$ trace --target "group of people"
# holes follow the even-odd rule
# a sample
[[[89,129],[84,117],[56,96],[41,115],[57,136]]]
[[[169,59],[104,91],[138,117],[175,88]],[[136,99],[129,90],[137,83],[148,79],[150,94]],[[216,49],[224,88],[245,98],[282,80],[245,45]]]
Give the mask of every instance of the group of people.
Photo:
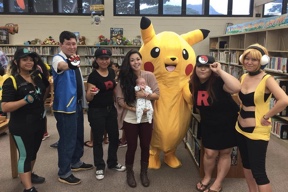
[[[139,138],[141,151],[140,170],[141,185],[147,187],[151,184],[147,173],[149,161],[149,150],[153,127],[153,102],[159,99],[159,88],[154,74],[141,69],[142,57],[138,50],[131,49],[124,57],[121,68],[117,74],[109,67],[112,54],[109,49],[99,48],[95,51],[94,69],[90,74],[87,81],[87,91],[84,87],[80,66],[80,58],[77,54],[77,42],[75,34],[69,31],[64,31],[59,36],[60,52],[53,57],[52,66],[54,89],[53,109],[59,136],[58,147],[58,180],[63,183],[74,185],[81,183],[81,179],[74,176],[73,172],[92,169],[96,167],[96,179],[101,180],[105,177],[105,168],[122,172],[126,170],[126,176],[127,184],[134,189],[137,185],[134,175],[133,166]],[[271,118],[288,106],[288,98],[286,94],[277,84],[273,77],[265,73],[264,68],[269,62],[268,52],[265,47],[255,44],[248,47],[241,56],[239,60],[247,72],[239,80],[221,69],[221,64],[215,61],[213,57],[206,55],[197,55],[195,67],[189,82],[194,111],[199,113],[201,118],[201,135],[204,151],[203,163],[205,176],[196,184],[196,189],[201,192],[216,192],[222,190],[222,183],[230,168],[232,147],[238,146],[241,155],[244,173],[250,192],[258,191],[263,192],[271,191],[271,186],[265,170],[265,161],[271,126]],[[3,83],[3,91],[1,107],[4,112],[10,112],[9,130],[19,151],[18,171],[25,192],[33,192],[37,191],[32,183],[43,183],[46,179],[33,173],[33,168],[46,126],[46,116],[44,102],[50,90],[50,85],[40,55],[23,48],[16,51],[8,69],[9,78]],[[94,166],[80,160],[83,155],[84,137],[84,121],[83,108],[88,108],[88,119],[92,132]],[[118,163],[117,152],[119,145],[119,129],[123,130],[127,144],[127,149],[125,159],[125,166]],[[108,157],[105,163],[103,157],[103,150],[102,143],[105,130],[109,138]],[[269,106],[271,95],[278,101],[270,110]],[[233,99],[231,94],[238,94],[241,105],[237,105]],[[217,164],[217,178],[211,183],[212,173]]]
[[[89,76],[87,82],[87,91],[84,87],[80,66],[80,58],[77,54],[77,40],[75,34],[69,31],[64,31],[59,36],[60,52],[53,57],[52,64],[52,70],[54,89],[53,110],[59,135],[58,146],[58,182],[74,185],[81,183],[81,179],[74,176],[73,172],[92,169],[96,167],[96,179],[100,180],[104,178],[106,164],[109,169],[120,171],[125,171],[127,166],[127,178],[134,177],[132,167],[137,146],[137,139],[140,138],[140,144],[142,152],[141,159],[141,181],[144,187],[150,186],[147,174],[149,154],[149,146],[152,134],[152,122],[147,117],[146,108],[139,123],[136,119],[136,97],[154,101],[159,98],[159,91],[155,76],[149,72],[141,71],[141,54],[135,50],[131,50],[126,56],[122,64],[123,70],[117,74],[109,67],[112,54],[110,50],[100,48],[95,51],[95,64],[93,72]],[[45,182],[45,178],[37,175],[32,171],[46,128],[46,115],[44,102],[51,88],[41,58],[38,54],[22,47],[16,51],[8,69],[9,78],[3,83],[2,110],[10,113],[9,129],[19,152],[18,172],[25,191],[33,192],[37,191],[33,184]],[[84,137],[84,117],[83,108],[88,108],[88,120],[90,124],[93,136],[93,148],[94,166],[80,160],[83,155]],[[126,122],[129,133],[125,134],[128,145],[125,166],[118,163],[117,154],[119,143],[119,128],[122,128],[117,118],[122,111],[122,124]],[[152,88],[152,92],[147,93],[143,90],[135,92],[136,81],[137,77],[143,77]],[[108,156],[106,163],[103,159],[103,150],[102,146],[104,131],[108,134],[109,139]],[[130,185],[135,187],[136,183],[134,178],[134,184]],[[117,111],[115,101],[117,104]]]

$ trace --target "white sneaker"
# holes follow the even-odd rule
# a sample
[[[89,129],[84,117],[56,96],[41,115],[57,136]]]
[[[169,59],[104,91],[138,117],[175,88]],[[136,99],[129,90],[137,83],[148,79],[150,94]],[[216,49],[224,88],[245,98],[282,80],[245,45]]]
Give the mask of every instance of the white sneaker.
[[[97,180],[101,180],[104,179],[104,170],[96,170],[96,178]]]

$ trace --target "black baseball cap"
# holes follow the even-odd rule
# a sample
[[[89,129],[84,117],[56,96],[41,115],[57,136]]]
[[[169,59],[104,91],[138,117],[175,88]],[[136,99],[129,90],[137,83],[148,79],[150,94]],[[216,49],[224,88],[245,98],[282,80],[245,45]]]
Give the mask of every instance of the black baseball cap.
[[[98,48],[95,52],[94,56],[97,58],[100,57],[107,57],[107,58],[112,56],[112,53],[110,49],[100,48]]]
[[[29,56],[33,58],[33,59],[39,56],[38,55],[36,52],[32,52],[30,51],[26,48],[19,48],[21,49],[17,49],[14,55],[14,60],[20,60],[18,59],[23,58]]]
[[[214,57],[213,57],[209,55],[198,55],[196,59],[196,66],[200,66],[207,65],[207,66],[214,63],[215,61]]]

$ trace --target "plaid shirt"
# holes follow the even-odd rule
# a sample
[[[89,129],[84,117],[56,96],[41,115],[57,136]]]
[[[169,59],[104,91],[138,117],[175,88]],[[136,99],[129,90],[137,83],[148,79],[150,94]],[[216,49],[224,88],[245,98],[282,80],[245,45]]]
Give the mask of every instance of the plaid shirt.
[[[0,66],[2,66],[5,70],[7,67],[8,63],[8,59],[4,52],[0,51]]]

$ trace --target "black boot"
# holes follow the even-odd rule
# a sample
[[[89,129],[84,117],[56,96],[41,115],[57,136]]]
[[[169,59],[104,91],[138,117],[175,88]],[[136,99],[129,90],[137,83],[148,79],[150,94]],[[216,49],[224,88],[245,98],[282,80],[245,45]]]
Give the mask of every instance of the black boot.
[[[127,183],[130,187],[134,188],[138,185],[137,184],[135,180],[133,168],[133,164],[131,165],[126,165],[126,173]]]
[[[144,162],[141,162],[141,171],[140,176],[141,182],[144,187],[148,187],[150,184],[150,182],[148,178],[147,171],[148,167],[148,163]]]

